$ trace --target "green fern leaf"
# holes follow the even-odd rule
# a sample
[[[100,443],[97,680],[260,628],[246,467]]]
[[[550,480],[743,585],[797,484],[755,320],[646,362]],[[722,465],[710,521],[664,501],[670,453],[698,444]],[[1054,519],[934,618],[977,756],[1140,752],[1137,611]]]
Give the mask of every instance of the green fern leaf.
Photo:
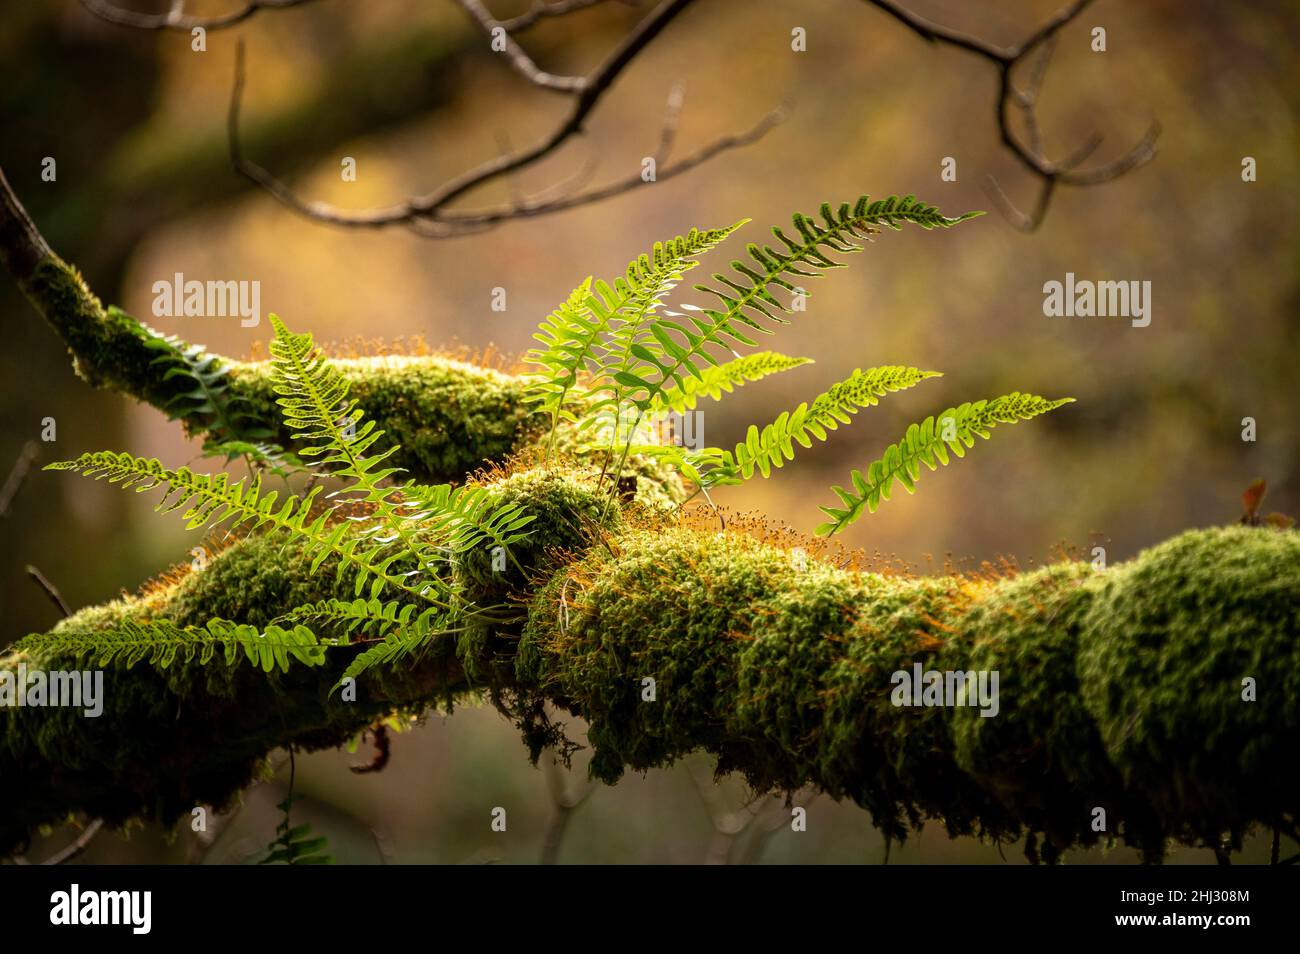
[[[314,506],[323,488],[319,485],[301,498],[263,491],[259,479],[231,481],[228,474],[200,475],[184,467],[173,470],[164,467],[159,461],[110,452],[83,453],[77,460],[50,464],[44,469],[73,471],[97,479],[104,479],[140,493],[161,488],[163,497],[154,509],[163,514],[180,510],[189,530],[218,526],[268,528],[298,537],[314,560],[313,571],[331,554],[339,558],[337,580],[349,566],[355,571],[355,590],[358,597],[369,583],[372,598],[389,586],[431,603],[441,602],[434,594],[447,586],[434,578],[409,582],[409,577],[392,569],[401,553],[393,553],[389,543],[358,532],[349,522],[329,523],[329,512],[314,512]]]
[[[720,244],[747,220],[743,220],[727,228],[707,230],[692,229],[687,235],[656,243],[651,252],[634,259],[613,285],[587,278],[542,324],[534,336],[544,347],[531,350],[525,359],[540,369],[530,374],[526,400],[552,416],[552,442],[559,419],[576,420],[566,406],[583,372],[594,374],[596,384],[603,378],[612,379],[630,348],[641,343],[644,325],[666,295],[697,262],[696,258]]]
[[[683,386],[667,388],[656,403],[656,412],[668,409],[679,412],[694,409],[701,395],[719,401],[723,393],[731,393],[736,387],[759,381],[765,377],[811,363],[812,359],[788,356],[770,351],[764,351],[737,358],[719,365],[704,368],[700,378],[690,377],[684,379]]]
[[[205,627],[181,627],[168,619],[143,621],[124,620],[110,629],[59,628],[48,634],[36,634],[18,643],[16,649],[28,649],[43,654],[68,655],[76,658],[89,657],[95,667],[104,668],[115,662],[128,669],[143,661],[163,671],[178,659],[185,663],[196,660],[205,666],[220,649],[228,665],[244,659],[267,672],[288,670],[293,661],[311,667],[324,663],[324,647],[307,627],[270,625],[264,630],[219,619],[210,620]]]
[[[911,493],[923,462],[931,471],[949,462],[948,450],[958,457],[964,457],[966,449],[974,446],[976,436],[987,439],[993,426],[1029,419],[1072,402],[1073,398],[1050,400],[1035,395],[1013,392],[991,400],[963,404],[909,427],[902,440],[890,446],[882,456],[868,467],[866,474],[856,470],[852,472],[853,491],[837,486],[832,490],[840,499],[842,507],[820,507],[831,519],[817,528],[818,535],[829,535],[856,521],[864,510],[874,512],[882,500],[888,500],[895,479]]]
[[[743,442],[737,444],[733,452],[710,449],[687,456],[691,466],[704,475],[702,487],[739,483],[750,478],[756,470],[765,478],[794,457],[794,443],[809,449],[813,438],[825,442],[829,432],[850,421],[851,416],[863,408],[876,405],[884,395],[911,387],[940,373],[902,366],[881,366],[864,371],[860,369],[813,400],[811,404],[803,403],[792,412],[785,412],[761,430],[751,425]]]

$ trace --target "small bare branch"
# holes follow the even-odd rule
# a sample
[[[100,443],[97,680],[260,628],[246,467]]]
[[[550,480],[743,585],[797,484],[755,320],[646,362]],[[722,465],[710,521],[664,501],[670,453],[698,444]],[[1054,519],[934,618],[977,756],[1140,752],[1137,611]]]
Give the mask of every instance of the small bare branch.
[[[557,75],[541,70],[510,34],[501,23],[495,20],[480,0],[454,0],[471,18],[489,39],[495,41],[499,38],[504,47],[504,52],[514,69],[531,82],[540,87],[566,93],[582,92],[587,80],[583,77]]]
[[[435,191],[394,206],[364,210],[345,210],[325,203],[304,201],[271,173],[243,155],[239,132],[239,118],[246,77],[242,43],[237,49],[236,72],[228,118],[228,136],[233,167],[294,212],[315,220],[345,227],[380,228],[399,224],[427,237],[446,238],[478,233],[507,220],[550,214],[603,200],[646,184],[639,174],[588,191],[577,191],[572,181],[523,199],[517,196],[508,204],[476,210],[450,212],[449,205],[492,182],[544,160],[575,136],[584,133],[587,119],[624,70],[693,0],[664,0],[645,17],[593,71],[584,77],[561,77],[542,72],[512,39],[507,48],[514,68],[536,85],[572,96],[574,105],[562,122],[546,137],[523,151],[504,153],[447,181]],[[679,175],[726,151],[753,143],[783,119],[783,110],[775,110],[745,133],[723,137],[675,163],[656,170],[658,182]],[[666,156],[674,143],[680,106],[680,92],[670,97],[668,112],[656,156]],[[480,0],[456,0],[490,36],[501,24],[494,20]],[[581,183],[584,172],[575,177]]]
[[[21,450],[4,484],[0,489],[0,518],[7,517],[13,501],[25,480],[38,453],[36,441],[28,440]],[[0,184],[3,184],[3,173],[0,171]]]
[[[72,611],[55,585],[34,565],[26,565],[26,571],[29,577],[40,587],[55,606],[65,618],[72,616]]]
[[[1125,154],[1096,168],[1080,171],[1075,168],[1100,145],[1100,136],[1093,136],[1072,157],[1056,163],[1045,154],[1036,111],[1038,97],[1059,31],[1078,17],[1093,0],[1074,0],[1017,46],[1001,47],[975,36],[937,24],[904,8],[894,0],[865,0],[930,42],[947,44],[975,54],[995,64],[999,74],[999,94],[995,108],[1001,141],[1041,183],[1033,210],[1027,214],[1017,207],[991,175],[986,181],[986,191],[1003,216],[1018,230],[1032,232],[1041,224],[1058,184],[1074,186],[1091,186],[1109,182],[1153,159],[1160,126],[1154,122],[1144,137]],[[1018,66],[1028,61],[1031,71],[1024,89],[1017,88],[1013,78]],[[1015,133],[1011,120],[1013,108],[1021,115],[1027,141],[1022,141]]]
[[[498,21],[509,33],[518,33],[527,30],[543,19],[562,16],[602,4],[607,0],[554,0],[550,3],[545,0],[534,0],[530,8],[524,13],[505,21]],[[634,7],[639,0],[621,0],[626,5]]]
[[[122,9],[104,0],[81,0],[82,6],[99,18],[117,25],[146,30],[171,30],[181,32],[190,32],[196,28],[212,31],[224,29],[238,25],[263,10],[277,10],[306,4],[313,0],[249,0],[241,7],[229,13],[208,17],[185,16],[183,12],[183,0],[175,0],[166,14],[146,14]]]

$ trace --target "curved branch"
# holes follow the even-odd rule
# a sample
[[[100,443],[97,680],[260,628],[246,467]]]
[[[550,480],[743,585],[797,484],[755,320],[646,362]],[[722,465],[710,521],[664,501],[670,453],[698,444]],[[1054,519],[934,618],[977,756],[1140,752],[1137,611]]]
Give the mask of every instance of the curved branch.
[[[626,771],[669,765],[699,748],[717,755],[720,770],[741,772],[757,792],[812,789],[855,802],[893,839],[928,818],[940,818],[952,835],[978,834],[1001,841],[1041,833],[1043,858],[1114,837],[1159,858],[1167,843],[1239,846],[1252,827],[1300,817],[1300,724],[1288,686],[1300,665],[1300,533],[1240,527],[1188,532],[1102,573],[1081,562],[1052,565],[1020,576],[912,578],[842,570],[747,536],[658,522],[636,530],[627,511],[598,542],[577,518],[600,501],[590,475],[537,470],[509,476],[509,500],[525,493],[546,523],[529,547],[530,577],[496,578],[476,555],[463,570],[475,602],[511,599],[527,611],[521,628],[467,633],[397,667],[365,673],[353,702],[329,692],[358,647],[330,648],[326,665],[271,677],[246,665],[176,660],[168,669],[110,667],[100,719],[66,708],[0,708],[0,852],[20,846],[34,826],[80,811],[114,825],[139,817],[173,823],[197,804],[228,805],[275,747],[332,748],[392,711],[411,713],[484,689],[519,726],[532,755],[570,745],[549,706],[586,719],[592,776],[612,784]],[[0,659],[0,671],[81,669],[59,646],[70,633],[108,633],[128,620],[167,618],[184,626],[218,616],[261,626],[298,603],[351,594],[351,584],[277,539],[252,535],[219,552],[202,571],[150,587],[143,595],[84,610],[43,636],[29,637]],[[898,705],[899,674],[939,673],[939,694]],[[954,695],[948,673],[984,674],[970,697]],[[1258,700],[1241,698],[1247,676],[1258,686]],[[1094,831],[1097,806],[1106,810],[1106,831]],[[561,550],[579,554],[556,568],[552,562]],[[991,699],[986,693],[990,673],[1001,676]]]
[[[387,437],[402,447],[393,462],[419,479],[435,482],[457,480],[486,463],[500,460],[526,446],[543,422],[524,402],[524,383],[518,377],[439,355],[341,359],[336,362]],[[117,309],[106,309],[77,271],[51,251],[0,171],[0,258],[27,298],[69,348],[77,373],[92,386],[114,389],[169,413],[176,396],[191,387],[182,376],[168,379],[159,364],[161,334]],[[283,426],[268,365],[216,355],[210,370],[228,369],[224,399],[227,406],[235,402],[253,425],[269,429],[283,448],[295,447],[292,432]],[[186,428],[202,434],[221,422],[217,417],[186,418]],[[173,353],[186,345],[173,341]]]
[[[1100,137],[1094,134],[1073,156],[1058,162],[1049,158],[1044,152],[1036,112],[1038,94],[1059,31],[1076,19],[1094,0],[1074,0],[1019,44],[1004,48],[967,33],[943,26],[906,9],[894,0],[865,0],[930,42],[946,44],[980,56],[997,66],[1000,88],[996,105],[996,122],[1002,142],[1028,171],[1041,181],[1034,209],[1026,214],[1013,203],[992,176],[988,176],[986,192],[1007,220],[1020,231],[1032,232],[1041,225],[1057,185],[1094,186],[1110,182],[1150,161],[1155,155],[1160,126],[1154,121],[1142,138],[1124,154],[1103,165],[1080,172],[1076,167],[1100,145]],[[1038,50],[1042,52],[1032,64],[1029,80],[1024,89],[1017,88],[1012,74]],[[1011,125],[1013,110],[1020,113],[1029,142],[1022,141]]]
[[[187,16],[183,12],[184,0],[174,0],[168,12],[164,14],[147,14],[122,9],[104,0],[81,0],[82,6],[99,18],[117,25],[146,30],[171,30],[181,32],[189,32],[196,28],[213,31],[229,28],[245,22],[260,11],[285,9],[306,4],[313,0],[249,0],[241,7],[228,13],[210,17]]]
[[[539,69],[507,32],[507,54],[516,70],[535,85],[573,97],[573,106],[565,118],[551,133],[527,149],[498,156],[450,180],[432,192],[392,206],[363,210],[347,210],[327,203],[306,201],[268,170],[244,156],[239,135],[239,118],[245,81],[243,43],[237,48],[235,77],[228,116],[228,133],[232,163],[236,171],[261,187],[283,205],[306,218],[341,227],[374,228],[402,225],[426,237],[447,238],[478,232],[507,220],[553,213],[606,199],[645,184],[639,175],[575,196],[539,199],[491,208],[458,212],[446,211],[451,204],[495,181],[546,159],[572,138],[581,134],[588,118],[625,69],[694,0],[664,0],[586,77],[556,76]],[[714,140],[683,161],[658,171],[658,179],[671,178],[696,167],[723,152],[755,142],[780,121],[783,111],[776,109],[748,131]],[[486,34],[501,26],[478,0],[457,0]]]

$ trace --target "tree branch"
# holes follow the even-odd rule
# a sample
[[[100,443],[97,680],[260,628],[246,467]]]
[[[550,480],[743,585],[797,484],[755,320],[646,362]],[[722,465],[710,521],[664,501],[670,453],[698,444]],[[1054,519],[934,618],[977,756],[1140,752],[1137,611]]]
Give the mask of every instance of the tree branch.
[[[313,0],[249,0],[240,8],[229,13],[211,17],[186,16],[183,12],[184,0],[174,0],[168,12],[164,14],[146,14],[122,9],[104,0],[81,0],[82,6],[99,18],[118,25],[145,30],[170,30],[189,33],[196,28],[213,31],[229,28],[244,22],[262,10],[278,10],[306,4]]]
[[[115,826],[138,816],[171,824],[197,804],[228,805],[273,749],[334,747],[391,711],[410,713],[484,689],[519,727],[533,756],[568,742],[548,706],[586,719],[592,776],[612,785],[624,772],[669,765],[700,748],[718,756],[720,772],[739,771],[758,793],[811,789],[858,803],[891,839],[929,818],[941,818],[950,833],[1010,841],[1028,832],[1043,834],[1042,858],[1115,837],[1157,859],[1168,842],[1238,847],[1251,829],[1300,812],[1300,769],[1292,757],[1300,738],[1287,680],[1300,666],[1295,594],[1300,588],[1300,533],[1240,527],[1188,532],[1102,573],[1081,562],[1052,565],[1019,576],[911,578],[841,570],[734,531],[724,533],[622,512],[601,544],[580,520],[602,497],[582,471],[530,470],[502,477],[500,500],[526,501],[541,525],[520,556],[529,573],[494,578],[485,553],[462,568],[475,604],[506,601],[520,607],[521,623],[437,641],[421,656],[361,676],[355,702],[329,690],[363,644],[327,649],[326,665],[269,676],[246,664],[176,659],[167,670],[115,664],[106,673],[103,716],[91,720],[68,708],[0,708],[0,852],[18,848],[32,828],[80,811]],[[185,626],[220,617],[263,627],[288,607],[331,597],[351,599],[353,582],[278,538],[253,534],[217,553],[203,570],[151,586],[141,596],[82,611],[44,635],[27,638],[0,659],[0,671],[76,670],[84,664],[59,647],[73,632],[104,639],[127,620],[168,619]],[[924,672],[1001,674],[992,718],[983,691],[935,705],[897,705],[897,675]],[[1258,700],[1242,702],[1242,679],[1259,685]],[[1106,810],[1106,831],[1093,830],[1099,805]]]
[[[439,355],[339,359],[335,362],[351,382],[352,392],[387,433],[386,438],[402,446],[392,461],[418,479],[434,482],[462,479],[467,472],[526,448],[544,421],[524,401],[524,384],[521,378]],[[49,249],[0,170],[0,258],[33,306],[67,345],[78,374],[93,386],[111,388],[169,413],[174,397],[191,387],[182,376],[168,379],[158,364],[161,334],[117,309],[106,309],[77,271]],[[228,369],[224,402],[237,402],[253,423],[272,430],[276,442],[289,449],[297,445],[283,423],[267,362],[245,362],[218,355],[210,370]],[[219,415],[185,419],[191,433],[204,433],[219,423]]]
[[[1074,0],[1021,43],[1008,47],[998,46],[973,35],[937,24],[908,10],[894,0],[865,0],[930,42],[946,44],[980,56],[997,66],[999,78],[999,91],[995,112],[1001,141],[1027,170],[1041,181],[1034,209],[1027,214],[1018,209],[991,174],[987,179],[986,192],[1011,224],[1022,231],[1032,232],[1041,225],[1057,185],[1092,186],[1110,182],[1152,160],[1161,126],[1154,121],[1140,140],[1124,154],[1107,163],[1088,170],[1076,168],[1100,146],[1100,136],[1094,134],[1072,157],[1054,162],[1044,152],[1036,114],[1037,98],[1057,34],[1077,18],[1094,0]],[[1015,71],[1042,47],[1043,52],[1032,65],[1031,77],[1025,89],[1018,89],[1013,78]],[[1014,111],[1019,112],[1026,128],[1027,144],[1017,136],[1010,121]]]
[[[462,212],[447,212],[449,206],[486,185],[546,159],[567,142],[584,131],[586,121],[624,70],[693,0],[664,0],[586,77],[557,76],[541,70],[507,33],[507,54],[513,67],[535,85],[573,97],[573,107],[552,133],[522,151],[501,155],[457,176],[430,193],[393,206],[366,210],[346,210],[326,203],[306,201],[265,168],[244,156],[239,135],[239,118],[245,81],[243,44],[237,49],[235,78],[228,117],[228,133],[233,167],[294,212],[321,222],[344,227],[377,228],[402,225],[425,237],[448,238],[477,232],[510,219],[550,214],[599,201],[647,184],[638,174],[576,196],[535,198],[531,201]],[[772,111],[747,132],[718,139],[677,163],[658,170],[657,177],[661,181],[691,170],[719,154],[757,141],[782,119],[783,110]],[[456,0],[487,35],[504,25],[494,20],[479,0]]]

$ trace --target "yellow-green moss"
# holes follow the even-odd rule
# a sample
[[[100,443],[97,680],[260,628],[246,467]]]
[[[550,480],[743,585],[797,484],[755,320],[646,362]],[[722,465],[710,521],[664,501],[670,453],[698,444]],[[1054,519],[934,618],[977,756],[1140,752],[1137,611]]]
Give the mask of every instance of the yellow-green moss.
[[[10,709],[0,715],[0,852],[20,843],[32,826],[81,810],[115,823],[142,816],[169,823],[200,802],[225,804],[253,777],[263,756],[277,746],[336,746],[376,717],[395,709],[415,709],[486,682],[498,704],[518,720],[531,751],[562,740],[543,706],[565,707],[588,720],[593,774],[608,782],[706,748],[761,790],[813,787],[864,806],[886,834],[899,838],[923,818],[939,818],[951,832],[1006,839],[1041,834],[1041,857],[1050,861],[1069,846],[1118,837],[1157,859],[1169,839],[1198,846],[1300,813],[1300,714],[1300,535],[1241,528],[1189,532],[1104,573],[1073,562],[1006,579],[908,578],[845,571],[742,536],[666,526],[632,529],[623,506],[610,507],[588,474],[533,468],[493,484],[500,501],[523,504],[536,518],[533,535],[504,574],[492,569],[490,551],[469,553],[454,566],[454,579],[475,601],[518,604],[523,626],[486,631],[364,680],[356,704],[327,693],[356,649],[331,649],[326,667],[272,675],[222,663],[110,669],[105,715],[94,720],[68,709]],[[217,616],[262,624],[293,605],[351,592],[327,566],[317,573],[293,546],[253,535],[217,555],[205,569],[138,597],[81,612],[57,628],[111,629],[128,617],[159,615],[192,624]],[[992,719],[964,707],[900,708],[891,703],[891,675],[918,663],[928,670],[999,671],[999,712]],[[80,668],[41,649],[52,641],[36,636],[0,661]],[[1241,702],[1241,679],[1257,679],[1258,702]],[[1091,830],[1096,807],[1107,809],[1107,832]],[[655,700],[642,697],[653,678]]]

